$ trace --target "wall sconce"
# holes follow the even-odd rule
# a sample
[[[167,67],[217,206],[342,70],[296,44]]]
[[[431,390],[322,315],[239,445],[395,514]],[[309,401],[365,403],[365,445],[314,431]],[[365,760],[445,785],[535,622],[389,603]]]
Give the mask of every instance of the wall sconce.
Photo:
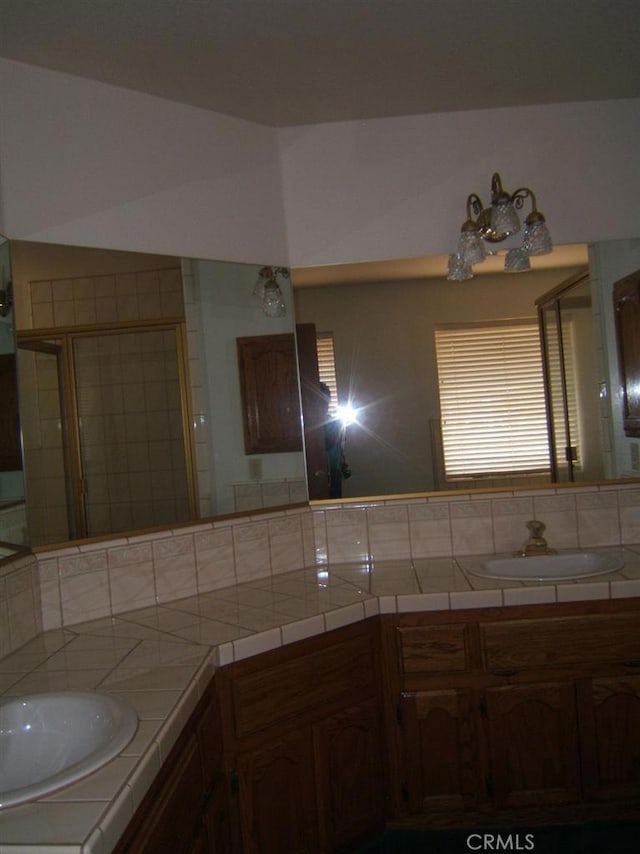
[[[260,269],[257,281],[253,293],[261,302],[264,313],[270,317],[278,317],[286,315],[286,307],[281,289],[278,283],[278,277],[285,279],[290,279],[290,272],[288,268],[282,267],[273,267],[265,266]]]
[[[12,282],[8,281],[4,289],[0,289],[0,316],[5,317],[9,314],[13,304],[13,297]]]
[[[531,211],[526,218],[522,246],[507,251],[505,261],[505,271],[510,272],[530,270],[529,257],[547,254],[552,251],[552,242],[543,214],[538,211],[535,194],[528,188],[523,187],[510,194],[503,189],[499,173],[494,173],[491,185],[491,205],[486,208],[477,193],[470,194],[467,199],[467,218],[461,228],[456,254],[449,255],[447,280],[462,281],[473,277],[472,266],[485,260],[488,255],[494,254],[487,245],[501,242],[520,231],[521,223],[517,211],[522,209],[527,198],[531,203]]]

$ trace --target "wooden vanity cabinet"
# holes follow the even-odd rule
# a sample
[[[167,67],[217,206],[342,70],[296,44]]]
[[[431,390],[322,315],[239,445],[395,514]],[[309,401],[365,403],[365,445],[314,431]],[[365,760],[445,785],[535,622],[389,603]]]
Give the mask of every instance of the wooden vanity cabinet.
[[[118,854],[212,854],[231,854],[233,848],[228,795],[222,768],[222,744],[219,713],[215,693],[215,686],[212,682],[196,708],[131,822],[114,850]]]
[[[383,701],[377,663],[379,641],[376,621],[370,620],[281,648],[221,669],[217,677],[225,737],[225,762],[234,780],[244,854],[286,851],[292,854],[312,854],[345,850],[384,828],[386,768],[381,710]]]
[[[494,808],[535,807],[579,802],[581,797],[579,748],[573,684],[562,681],[517,685],[505,685],[487,688],[484,697],[490,769],[489,784],[491,798]]]
[[[481,754],[482,740],[480,732],[481,722],[477,713],[477,699],[473,690],[436,688],[432,690],[401,694],[399,719],[403,734],[402,744],[406,771],[402,795],[411,813],[460,813],[481,806],[487,799],[484,758]]]
[[[444,622],[428,615],[399,617],[391,642],[397,643],[397,660],[400,676],[400,694],[397,718],[401,735],[399,747],[404,768],[400,797],[412,813],[462,813],[486,801],[486,762],[483,753],[482,723],[478,714],[479,702],[476,686],[470,678],[477,644],[471,626],[462,621]]]
[[[308,732],[301,728],[246,749],[241,749],[235,759],[233,775],[237,778],[237,793],[239,801],[239,818],[244,852],[289,851],[293,854],[319,852],[315,781],[313,773],[314,761],[313,746]]]
[[[368,620],[217,669],[212,682],[116,849],[117,854],[237,854],[269,854],[275,852],[314,854],[352,850],[357,844],[381,831],[385,824],[387,771],[382,716],[383,701],[378,663],[380,642],[377,620]]]
[[[385,819],[386,763],[383,756],[384,740],[379,696],[371,696],[362,702],[350,706],[313,725],[313,737],[317,790],[317,802],[323,851],[337,851],[350,846],[358,840],[367,838],[382,829]]]
[[[323,854],[353,851],[389,823],[409,827],[472,827],[636,818],[640,808],[640,599],[378,616],[220,668],[115,851],[175,854]]]
[[[625,674],[608,678],[579,679],[576,684],[582,751],[583,779],[585,798],[595,801],[615,801],[627,798],[640,798],[640,671],[639,675]],[[640,662],[628,661],[627,668],[640,670]]]
[[[399,787],[406,821],[434,826],[585,819],[595,817],[629,817],[640,809],[640,606],[639,601],[605,602],[397,616],[394,621],[398,674],[398,742],[401,755]]]

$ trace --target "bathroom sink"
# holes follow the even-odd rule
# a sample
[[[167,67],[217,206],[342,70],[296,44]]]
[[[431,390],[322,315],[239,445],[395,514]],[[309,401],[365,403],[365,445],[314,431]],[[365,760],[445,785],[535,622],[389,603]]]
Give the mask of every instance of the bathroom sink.
[[[554,554],[523,557],[519,556],[510,556],[491,558],[469,568],[473,574],[487,578],[509,580],[533,580],[537,581],[556,580],[567,580],[591,577],[616,571],[625,566],[621,556],[615,553],[600,553],[592,551],[576,551]]]
[[[92,691],[62,691],[11,698],[0,703],[0,809],[35,799],[71,783],[93,772],[113,758],[129,743],[136,731],[138,722],[137,714],[128,702],[115,696]]]

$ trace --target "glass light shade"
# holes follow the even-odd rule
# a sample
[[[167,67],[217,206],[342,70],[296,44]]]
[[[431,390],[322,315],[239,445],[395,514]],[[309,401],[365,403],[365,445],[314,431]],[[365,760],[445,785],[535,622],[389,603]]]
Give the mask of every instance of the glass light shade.
[[[263,310],[266,315],[270,317],[278,317],[286,315],[286,308],[280,288],[274,279],[267,281],[264,287],[264,294],[262,304]]]
[[[505,195],[492,204],[490,224],[491,231],[500,239],[519,232],[520,227],[520,220],[516,211],[510,199]]]
[[[477,264],[485,260],[487,254],[486,247],[477,230],[462,230],[459,238],[457,254],[469,265]]]
[[[451,281],[464,281],[473,278],[473,273],[469,264],[458,254],[453,254],[449,256],[448,263],[448,272],[447,279]]]
[[[529,256],[526,250],[521,247],[509,249],[506,255],[504,268],[505,272],[522,272],[531,270]]]
[[[552,250],[552,241],[544,219],[537,219],[532,222],[525,222],[524,239],[523,245],[530,256],[535,256],[549,254]]]

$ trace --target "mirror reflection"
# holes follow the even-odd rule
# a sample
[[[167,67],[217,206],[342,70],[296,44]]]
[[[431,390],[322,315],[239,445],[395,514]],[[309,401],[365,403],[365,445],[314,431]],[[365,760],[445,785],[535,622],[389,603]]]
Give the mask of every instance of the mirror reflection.
[[[243,443],[243,415],[236,341],[242,336],[293,336],[290,285],[281,282],[283,303],[289,308],[283,316],[270,317],[254,294],[260,266],[22,242],[11,242],[18,343],[20,398],[30,545],[47,545],[85,537],[94,537],[306,500],[303,454],[271,446],[266,453],[249,455]]]
[[[0,473],[1,521],[9,504],[22,508],[19,524],[5,540],[43,546],[189,520],[290,504],[328,495],[322,429],[309,429],[326,418],[325,399],[312,394],[318,413],[309,414],[309,387],[321,380],[330,386],[332,416],[339,404],[352,404],[356,419],[346,428],[345,458],[352,475],[340,485],[345,498],[463,489],[492,485],[528,485],[557,481],[637,477],[638,441],[623,435],[611,291],[614,281],[640,267],[640,240],[557,248],[544,266],[524,275],[508,275],[491,269],[469,282],[452,283],[445,280],[446,258],[294,271],[279,281],[286,314],[269,317],[260,298],[261,266],[14,241],[3,245],[3,283],[12,278],[14,303],[2,334],[5,348],[14,351],[14,312],[19,346],[20,404],[30,536],[26,541],[21,471]],[[546,394],[542,428],[552,451],[545,463],[518,471],[455,473],[455,453],[464,442],[444,436],[436,333],[495,326],[541,326],[545,336]],[[255,366],[284,364],[282,336],[293,342],[295,312],[307,460],[292,435],[290,359],[275,393]],[[477,378],[461,375],[462,439],[473,441],[480,428],[471,418]],[[478,397],[495,427],[497,398],[493,389],[482,389]],[[240,377],[239,338],[249,358],[250,372]],[[511,464],[513,435],[496,443]],[[250,419],[262,407],[269,415],[260,431]]]
[[[0,559],[7,552],[2,543],[23,544],[27,542],[24,497],[24,486],[18,410],[18,396],[16,372],[15,329],[12,273],[11,269],[9,243],[0,236]]]
[[[560,480],[591,481],[639,476],[631,461],[637,458],[620,428],[616,347],[610,308],[612,282],[640,265],[640,241],[613,241],[592,246],[559,247],[527,274],[498,273],[498,263],[470,281],[449,282],[445,280],[446,258],[433,275],[405,263],[292,270],[297,323],[314,324],[319,341],[330,341],[335,372],[335,402],[355,407],[357,419],[346,428],[345,454],[352,476],[342,484],[343,498],[488,487],[541,485]],[[545,331],[545,363],[543,367],[539,329]]]

